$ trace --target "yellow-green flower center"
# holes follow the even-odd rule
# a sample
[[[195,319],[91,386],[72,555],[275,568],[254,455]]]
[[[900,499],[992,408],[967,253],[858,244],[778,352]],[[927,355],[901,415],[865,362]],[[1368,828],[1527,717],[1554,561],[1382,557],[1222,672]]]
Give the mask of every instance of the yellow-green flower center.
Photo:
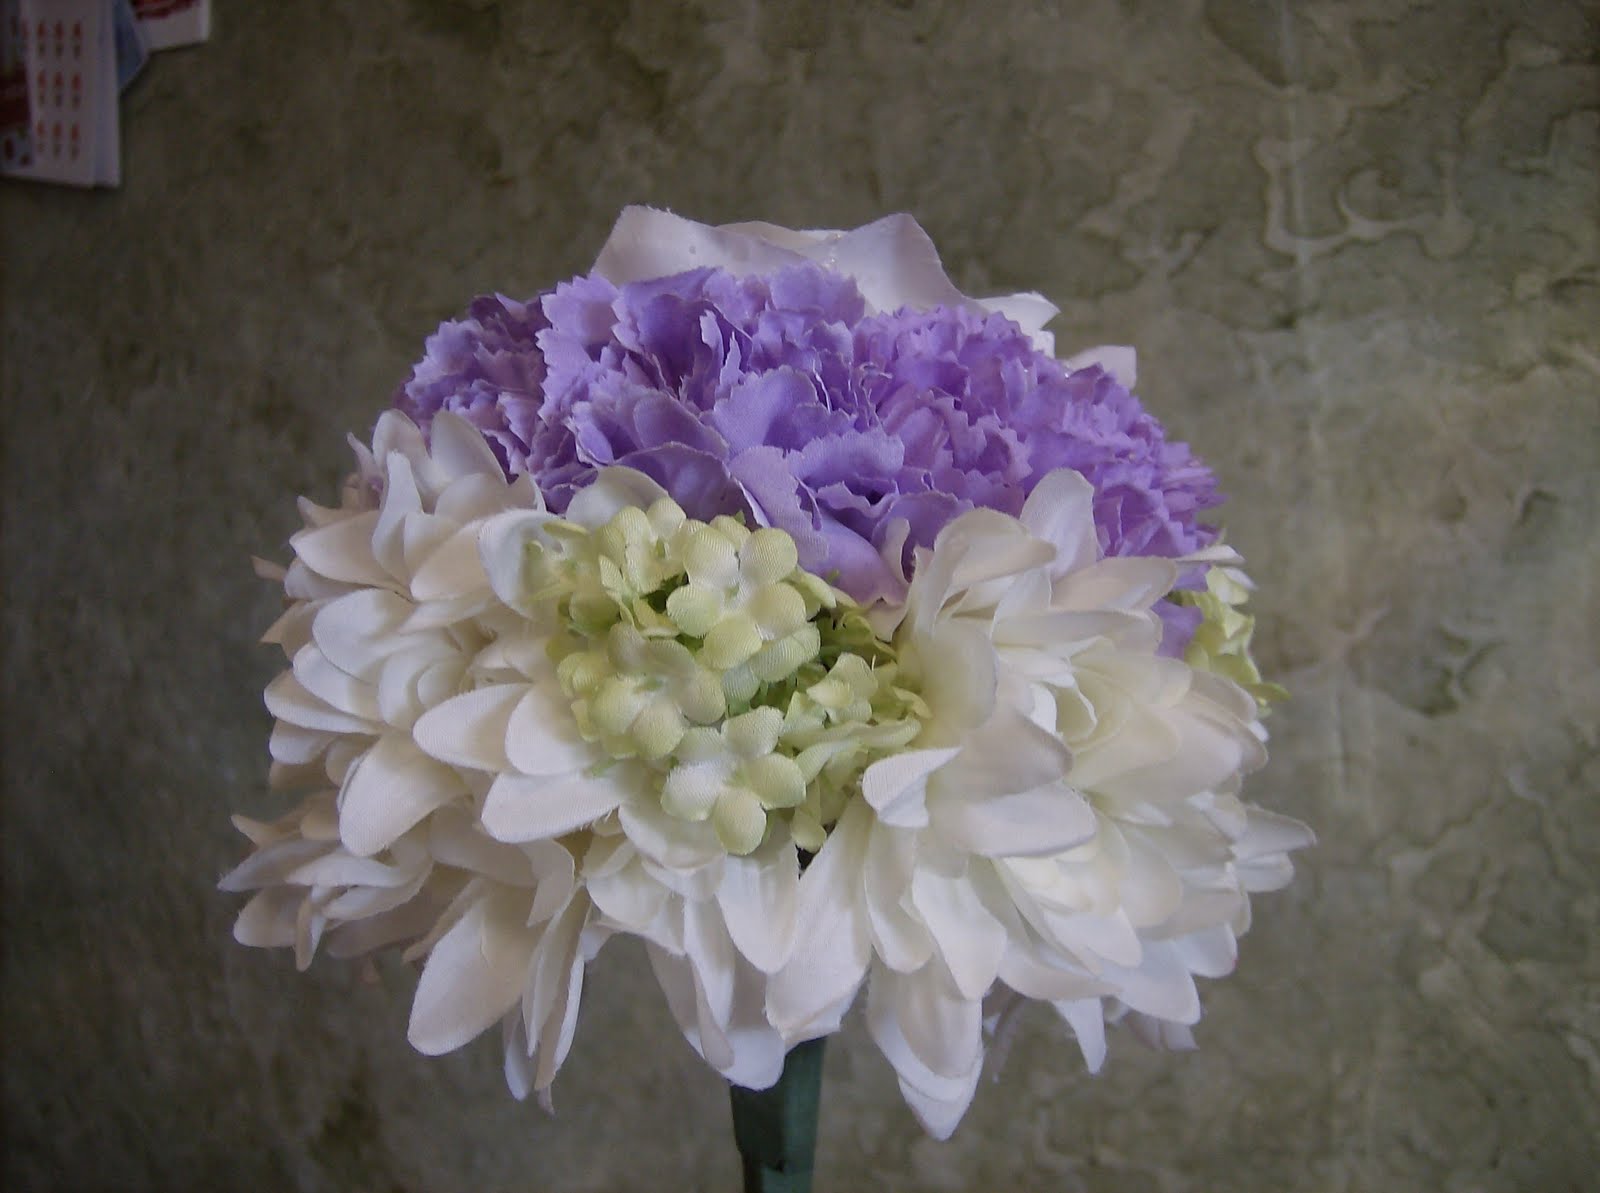
[[[554,519],[526,549],[524,573],[532,598],[553,601],[562,629],[550,643],[558,678],[583,735],[613,760],[633,760],[657,774],[663,810],[685,821],[709,821],[727,850],[745,855],[761,845],[774,818],[783,820],[802,849],[816,850],[852,795],[867,764],[913,739],[925,712],[916,696],[898,686],[893,652],[877,638],[848,597],[799,567],[795,541],[781,529],[756,529],[725,515],[708,523],[690,519],[665,497],[645,509],[625,507],[597,530]]]

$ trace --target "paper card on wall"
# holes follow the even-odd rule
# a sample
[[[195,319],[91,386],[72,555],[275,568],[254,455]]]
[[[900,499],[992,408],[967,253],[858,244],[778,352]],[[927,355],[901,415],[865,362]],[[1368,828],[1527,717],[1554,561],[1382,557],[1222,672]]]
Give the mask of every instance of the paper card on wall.
[[[19,11],[30,137],[30,161],[2,167],[12,176],[84,186],[117,185],[120,180],[116,67],[110,5],[103,0],[20,0]]]
[[[142,70],[148,60],[150,53],[143,30],[136,16],[130,0],[114,0],[112,8],[117,83],[118,91],[123,91]]]
[[[133,0],[133,7],[150,50],[158,50],[205,41],[209,37],[210,17],[210,0]]]
[[[21,0],[0,0],[0,169],[24,166],[31,162],[31,146],[27,73],[22,41]]]

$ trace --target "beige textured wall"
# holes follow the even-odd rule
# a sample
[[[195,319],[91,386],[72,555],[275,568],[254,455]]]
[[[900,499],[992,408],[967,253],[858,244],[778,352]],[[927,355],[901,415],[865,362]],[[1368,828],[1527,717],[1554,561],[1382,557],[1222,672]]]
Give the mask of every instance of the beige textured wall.
[[[1145,400],[1214,464],[1232,497],[1225,521],[1259,577],[1262,661],[1294,690],[1254,797],[1314,823],[1322,838],[1290,892],[1263,899],[1236,978],[1208,985],[1200,1052],[1170,1058],[1118,1035],[1106,1073],[1092,1080],[1047,1012],[1031,1020],[999,1083],[985,1084],[954,1142],[925,1141],[858,1025],[830,1049],[819,1186],[830,1189],[1343,1190],[1579,1190],[1600,1160],[1600,599],[1599,8],[1593,3],[1331,2],[858,3],[323,3],[220,4],[213,43],[157,59],[126,102],[125,187],[100,195],[0,184],[4,316],[4,1137],[6,1189],[602,1190],[736,1187],[724,1090],[673,1033],[639,952],[613,944],[597,966],[553,1120],[505,1095],[492,1044],[428,1061],[403,1043],[412,974],[246,951],[227,937],[237,902],[212,886],[241,851],[228,812],[266,812],[263,686],[276,660],[253,642],[274,608],[247,556],[282,553],[297,492],[330,496],[346,463],[345,430],[366,431],[434,325],[482,288],[523,295],[587,265],[620,205],[644,200],[704,219],[847,226],[902,208],[921,217],[965,290],[1043,289],[1062,304],[1061,345],[1136,342]]]

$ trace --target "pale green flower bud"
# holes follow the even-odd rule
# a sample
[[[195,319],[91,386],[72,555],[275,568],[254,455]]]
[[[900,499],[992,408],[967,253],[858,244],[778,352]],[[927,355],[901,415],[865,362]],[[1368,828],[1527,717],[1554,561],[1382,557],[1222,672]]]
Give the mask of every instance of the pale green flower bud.
[[[747,662],[763,645],[762,635],[752,620],[742,613],[722,618],[707,634],[703,640],[700,656],[704,663],[719,670],[726,670]]]
[[[750,536],[751,532],[742,522],[735,518],[727,515],[718,515],[709,525],[725,538],[736,548],[740,547]]]
[[[666,614],[681,633],[693,638],[704,638],[717,623],[722,614],[724,603],[715,592],[697,583],[691,583],[672,592],[666,601]]]
[[[712,822],[719,840],[731,854],[746,855],[758,848],[765,836],[768,815],[760,802],[752,793],[738,789],[729,789],[718,799],[712,814]]]
[[[739,769],[738,780],[756,794],[764,808],[771,809],[795,807],[804,800],[807,780],[794,760],[779,754],[767,754],[744,763]]]
[[[595,531],[556,518],[542,524],[540,541],[525,548],[523,564],[529,587],[551,602],[566,627],[549,648],[580,732],[611,760],[631,759],[658,777],[661,807],[676,818],[710,824],[725,849],[746,854],[766,840],[769,816],[780,817],[801,849],[818,850],[849,800],[860,796],[860,775],[868,764],[914,739],[926,712],[916,694],[896,686],[893,647],[878,639],[859,610],[825,581],[800,569],[794,538],[775,527],[752,529],[726,515],[705,523],[690,519],[676,503],[663,497],[646,509],[625,507]]]
[[[645,705],[634,719],[628,731],[636,746],[638,757],[649,759],[664,757],[675,749],[684,735],[687,727],[678,709],[667,699],[655,699]]]
[[[755,592],[745,606],[745,612],[767,640],[787,636],[808,622],[804,598],[797,590],[787,584],[771,583]]]
[[[774,585],[788,577],[798,567],[798,555],[793,539],[784,531],[769,528],[755,530],[739,549],[740,571],[747,582],[756,586]]]
[[[813,813],[803,808],[795,809],[790,821],[790,833],[798,848],[813,854],[819,851],[826,842],[826,834],[822,825]]]
[[[569,696],[584,697],[591,695],[601,682],[613,673],[609,662],[605,655],[596,651],[576,651],[561,660],[557,666],[557,679]]]
[[[696,726],[687,730],[675,751],[675,756],[680,762],[691,763],[702,762],[722,756],[724,752],[722,733],[716,728]]]
[[[760,682],[750,665],[746,664],[723,672],[721,682],[728,708],[747,706],[759,690]]]
[[[676,535],[686,522],[686,515],[679,505],[671,499],[663,497],[652,504],[646,512],[651,528],[658,539],[669,539]]]
[[[734,754],[747,759],[759,757],[770,753],[776,747],[782,728],[782,716],[775,708],[761,707],[729,719],[724,725],[723,735],[728,747]]]
[[[722,681],[714,672],[696,666],[694,673],[685,679],[675,691],[679,708],[688,719],[699,724],[709,724],[722,718],[727,710],[727,702]]]
[[[804,571],[796,570],[789,578],[788,582],[802,595],[806,603],[807,619],[814,618],[820,610],[831,610],[837,607],[844,596],[821,578]]]
[[[820,647],[820,635],[814,626],[803,623],[797,631],[777,641],[768,643],[750,659],[750,669],[763,683],[777,683],[790,677],[803,666],[817,657]]]
[[[1185,653],[1185,661],[1194,668],[1215,673],[1236,683],[1252,696],[1263,711],[1273,702],[1287,697],[1287,691],[1279,685],[1264,681],[1250,651],[1255,619],[1240,608],[1247,600],[1253,586],[1246,575],[1238,568],[1214,566],[1206,573],[1207,591],[1203,593],[1185,591],[1173,594],[1181,602],[1198,606],[1204,616]]]
[[[692,583],[716,590],[729,588],[738,582],[738,564],[736,548],[728,537],[712,526],[705,526],[691,533],[681,553],[684,567]]]
[[[703,821],[710,815],[725,791],[725,778],[723,770],[712,764],[677,766],[667,775],[662,788],[662,807],[671,815],[690,821]]]
[[[628,732],[641,709],[642,702],[635,690],[634,681],[620,676],[612,676],[601,684],[589,702],[590,716],[601,733],[608,736],[624,735]]]

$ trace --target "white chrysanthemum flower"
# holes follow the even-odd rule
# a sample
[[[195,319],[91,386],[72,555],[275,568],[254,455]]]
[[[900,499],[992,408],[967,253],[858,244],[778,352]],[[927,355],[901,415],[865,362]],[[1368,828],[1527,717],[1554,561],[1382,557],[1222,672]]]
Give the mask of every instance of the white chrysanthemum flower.
[[[302,502],[306,528],[291,538],[296,560],[281,574],[290,606],[265,637],[282,645],[292,665],[267,688],[266,700],[277,721],[271,740],[274,786],[314,788],[300,808],[274,825],[239,820],[257,850],[222,881],[225,889],[257,891],[238,919],[235,934],[246,945],[292,945],[303,968],[325,934],[331,950],[349,955],[404,942],[408,956],[426,956],[408,1033],[414,1046],[431,1055],[454,1049],[500,1020],[505,1024],[507,1078],[520,1097],[535,1088],[544,1096],[571,1041],[584,963],[606,935],[576,877],[575,852],[587,847],[585,835],[508,844],[491,839],[478,820],[492,789],[480,774],[423,750],[418,735],[433,709],[462,698],[475,699],[525,620],[499,602],[483,569],[477,542],[486,520],[510,510],[541,511],[539,494],[527,477],[508,483],[479,432],[452,414],[435,419],[430,449],[410,421],[392,411],[379,420],[371,450],[356,444],[359,468],[337,510]]]
[[[1182,560],[1098,557],[1089,484],[1064,470],[1042,480],[1017,520],[985,509],[959,517],[920,558],[894,642],[908,681],[918,684],[928,712],[921,737],[906,751],[873,763],[861,778],[864,798],[846,810],[799,884],[797,949],[768,988],[768,1017],[791,1040],[825,1034],[870,971],[867,1016],[873,1038],[895,1066],[906,1099],[931,1133],[948,1137],[970,1102],[982,1063],[984,1009],[1014,994],[1050,1002],[1073,1028],[1091,1070],[1103,1060],[1105,1018],[1133,1013],[1167,1043],[1182,1043],[1201,1012],[1193,976],[1222,976],[1235,964],[1235,938],[1249,926],[1248,893],[1278,888],[1290,878],[1288,852],[1312,841],[1304,825],[1241,803],[1239,783],[1265,759],[1255,701],[1233,682],[1157,655],[1161,623],[1150,607],[1173,588]]]

